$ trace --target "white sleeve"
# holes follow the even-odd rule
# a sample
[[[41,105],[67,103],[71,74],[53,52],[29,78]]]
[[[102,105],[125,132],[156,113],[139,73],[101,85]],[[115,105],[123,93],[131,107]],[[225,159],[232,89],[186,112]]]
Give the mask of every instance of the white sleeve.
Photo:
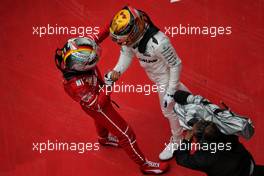
[[[134,55],[131,49],[125,46],[122,46],[121,49],[119,59],[116,65],[113,70],[114,70],[121,73],[122,75],[125,72],[130,65],[132,61]]]
[[[202,100],[207,100],[202,97],[203,96],[197,95],[189,95],[187,98],[187,103],[190,103],[198,105],[201,104]],[[209,101],[208,99],[207,101]]]
[[[185,122],[187,125],[188,121],[189,121],[194,118],[195,118],[196,114],[196,113],[195,109],[191,110],[188,110],[186,114],[186,118],[185,116],[186,122]]]
[[[167,93],[171,95],[173,95],[178,88],[179,84],[180,75],[181,69],[181,65],[182,67],[181,61],[176,52],[174,48],[167,37],[164,37],[160,42],[160,43],[156,51],[158,57],[165,60],[168,65],[170,74],[169,83],[169,85],[167,89]]]
[[[182,126],[187,129],[190,129],[190,125],[189,127],[188,122],[194,118],[195,118],[196,112],[195,110],[190,108],[190,105],[181,105],[177,103],[175,103],[174,107],[174,111],[177,115],[180,121],[181,126]]]

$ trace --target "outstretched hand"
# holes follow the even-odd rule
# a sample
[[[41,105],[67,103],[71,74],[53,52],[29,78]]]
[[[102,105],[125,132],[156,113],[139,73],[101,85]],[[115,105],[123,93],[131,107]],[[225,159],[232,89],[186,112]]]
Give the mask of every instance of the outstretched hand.
[[[114,70],[111,71],[111,76],[110,76],[112,81],[114,82],[118,80],[120,78],[121,74],[121,73]]]

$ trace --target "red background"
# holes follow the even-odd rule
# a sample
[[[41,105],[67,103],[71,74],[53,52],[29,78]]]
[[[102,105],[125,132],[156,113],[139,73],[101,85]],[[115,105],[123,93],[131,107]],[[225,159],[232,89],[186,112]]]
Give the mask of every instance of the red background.
[[[7,176],[82,175],[140,175],[138,168],[125,154],[121,149],[111,149],[101,147],[99,152],[88,152],[84,154],[78,154],[74,152],[48,152],[41,154],[32,151],[32,143],[53,140],[73,142],[96,142],[95,128],[91,119],[80,108],[78,104],[74,102],[64,93],[61,83],[61,75],[55,67],[53,59],[55,49],[62,46],[71,35],[53,35],[41,37],[32,34],[32,26],[44,26],[48,24],[66,26],[102,26],[109,21],[115,12],[128,2],[124,0],[115,1],[111,0],[91,1],[86,0],[50,1],[14,0],[1,2],[0,13],[0,39],[1,61],[0,77],[1,83],[0,90],[1,94],[0,129],[0,176]],[[194,92],[207,97],[215,102],[224,101],[236,112],[249,116],[253,119],[256,129],[256,135],[249,141],[242,141],[253,155],[257,163],[264,164],[263,110],[264,66],[263,56],[264,42],[263,20],[264,0],[258,0],[183,0],[178,3],[170,4],[168,0],[153,0],[137,1],[128,1],[132,5],[147,12],[157,26],[164,30],[164,26],[177,26],[181,23],[200,26],[232,26],[232,35],[213,38],[202,36],[178,36],[171,39],[171,40],[183,62],[182,81]],[[167,121],[161,114],[156,93],[146,97],[140,94],[123,93],[112,95],[121,107],[120,112],[135,130],[140,145],[142,149],[150,159],[156,159],[164,144],[168,139],[170,133]],[[102,44],[103,54],[99,65],[103,73],[112,68],[116,62],[119,54],[118,47],[108,39]],[[143,70],[135,59],[132,65],[122,77],[123,82],[133,84],[146,84],[150,83]],[[204,175],[181,167],[172,160],[169,175],[185,176],[190,175]]]

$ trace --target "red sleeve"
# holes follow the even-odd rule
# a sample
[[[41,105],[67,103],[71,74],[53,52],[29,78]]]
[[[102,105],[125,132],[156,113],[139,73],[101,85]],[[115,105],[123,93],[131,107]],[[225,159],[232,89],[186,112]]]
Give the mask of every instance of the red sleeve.
[[[109,23],[103,27],[100,31],[98,35],[98,38],[95,39],[95,41],[98,45],[99,44],[105,40],[103,39],[106,39],[109,35],[109,26],[110,24]]]
[[[98,67],[99,66],[95,66],[95,72],[97,76],[98,79],[102,82],[104,82],[104,80]]]
[[[111,101],[110,96],[111,93],[108,92],[107,94],[105,90],[100,90],[102,91],[100,92],[99,92],[97,104],[99,104],[101,108],[103,108]],[[97,76],[97,77],[100,81],[99,80],[99,84],[103,83],[104,85],[104,80],[98,67],[97,65],[95,68],[95,69]],[[103,88],[105,89],[105,87]]]

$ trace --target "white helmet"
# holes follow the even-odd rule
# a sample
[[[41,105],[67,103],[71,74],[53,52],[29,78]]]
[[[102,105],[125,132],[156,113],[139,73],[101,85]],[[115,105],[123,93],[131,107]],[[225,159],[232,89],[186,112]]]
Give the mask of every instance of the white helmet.
[[[67,41],[62,50],[62,58],[65,65],[66,69],[80,71],[85,71],[89,70],[94,67],[97,63],[100,57],[101,51],[100,47],[96,44],[94,40],[89,38],[83,37],[79,38],[72,38]]]

